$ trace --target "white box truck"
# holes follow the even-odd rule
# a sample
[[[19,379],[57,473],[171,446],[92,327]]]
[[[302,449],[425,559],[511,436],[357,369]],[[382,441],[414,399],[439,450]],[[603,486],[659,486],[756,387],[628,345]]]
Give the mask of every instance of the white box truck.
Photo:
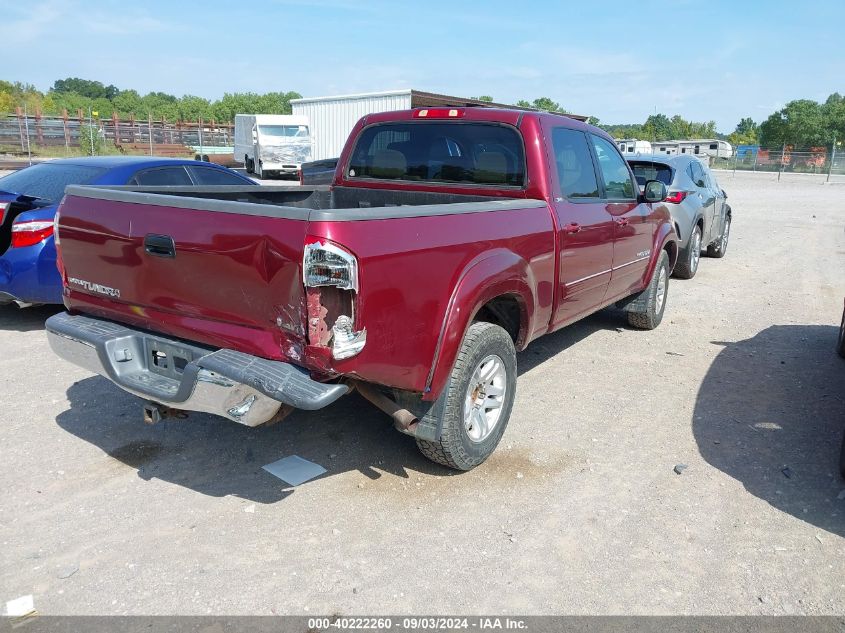
[[[235,136],[234,157],[237,162],[243,162],[247,172],[256,174],[258,178],[286,175],[296,176],[302,163],[311,160],[312,146],[308,117],[295,115],[238,114],[235,117]]]

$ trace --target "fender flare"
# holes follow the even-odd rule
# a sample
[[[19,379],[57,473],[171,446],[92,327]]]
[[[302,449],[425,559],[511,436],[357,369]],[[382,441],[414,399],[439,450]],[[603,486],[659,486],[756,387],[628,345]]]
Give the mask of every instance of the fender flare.
[[[654,244],[651,259],[647,268],[644,283],[651,279],[660,257],[662,251],[668,248],[670,260],[670,272],[674,269],[679,257],[680,245],[672,222],[668,222],[663,223],[655,234]]]
[[[468,263],[459,277],[447,306],[422,398],[429,401],[438,399],[445,386],[457,356],[458,349],[467,330],[480,309],[491,300],[504,295],[512,295],[520,307],[520,326],[516,344],[517,350],[523,349],[527,344],[533,330],[534,308],[536,304],[535,279],[527,261],[512,251],[500,248],[488,252]]]

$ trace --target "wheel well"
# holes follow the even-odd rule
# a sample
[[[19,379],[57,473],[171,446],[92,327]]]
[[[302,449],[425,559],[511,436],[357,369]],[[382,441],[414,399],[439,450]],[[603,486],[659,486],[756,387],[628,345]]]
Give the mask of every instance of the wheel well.
[[[523,315],[524,311],[520,302],[515,295],[502,295],[488,302],[480,308],[476,315],[474,320],[496,324],[506,330],[516,345],[519,345],[523,330]]]
[[[664,250],[666,250],[670,260],[670,271],[673,270],[677,262],[678,256],[678,247],[676,242],[670,241],[665,245]]]
[[[702,235],[703,237],[704,229],[704,222],[703,217],[699,217],[696,223],[699,227],[701,229]]]

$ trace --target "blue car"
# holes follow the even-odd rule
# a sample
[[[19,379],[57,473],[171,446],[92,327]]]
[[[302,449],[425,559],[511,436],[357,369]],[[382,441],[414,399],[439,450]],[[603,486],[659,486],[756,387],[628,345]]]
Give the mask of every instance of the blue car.
[[[22,307],[30,304],[62,303],[62,283],[56,264],[56,250],[53,235],[53,220],[66,186],[75,184],[161,186],[224,185],[258,185],[254,181],[224,167],[200,161],[166,158],[117,156],[62,159],[37,164],[0,178],[0,304],[15,302]]]

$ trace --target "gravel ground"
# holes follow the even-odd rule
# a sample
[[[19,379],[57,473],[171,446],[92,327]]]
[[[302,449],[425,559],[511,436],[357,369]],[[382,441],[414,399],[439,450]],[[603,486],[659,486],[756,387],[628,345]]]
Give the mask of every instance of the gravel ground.
[[[391,614],[404,613],[735,614],[845,614],[845,483],[836,472],[840,438],[845,424],[845,363],[833,353],[845,289],[845,188],[810,177],[721,173],[734,213],[731,244],[724,260],[703,259],[696,279],[671,282],[665,322],[654,332],[631,331],[620,314],[609,309],[532,344],[518,359],[521,376],[513,416],[500,448],[487,463],[467,474],[453,474],[422,459],[412,439],[393,432],[385,416],[354,395],[320,412],[297,414],[268,429],[250,429],[202,414],[149,427],[141,423],[141,402],[102,379],[57,359],[48,348],[42,322],[55,310],[0,308],[0,372],[5,384],[0,420],[0,544],[0,602],[31,593],[40,614]],[[260,467],[292,453],[327,467],[326,475],[291,489]]]

